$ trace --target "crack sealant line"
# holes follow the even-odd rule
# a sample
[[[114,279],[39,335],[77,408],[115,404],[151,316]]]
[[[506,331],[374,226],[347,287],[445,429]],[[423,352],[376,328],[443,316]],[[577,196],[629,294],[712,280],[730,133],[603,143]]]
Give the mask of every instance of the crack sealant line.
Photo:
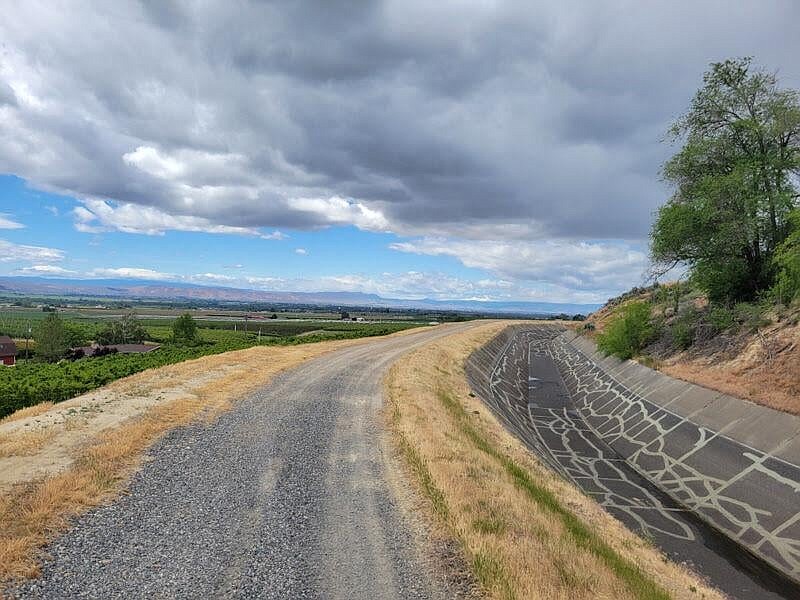
[[[767,542],[777,551],[781,559],[785,561],[789,567],[791,573],[795,575],[800,572],[800,568],[796,564],[792,564],[791,556],[787,559],[786,552],[781,548],[781,544],[774,543],[780,541],[786,541],[782,538],[777,538],[775,532],[767,532],[765,528],[762,528],[762,538],[758,545],[748,544],[738,539],[735,533],[718,524],[699,510],[692,510],[691,506],[685,502],[674,496],[674,492],[655,484],[664,492],[681,506],[685,507],[704,521],[711,527],[719,531],[724,535],[736,543],[752,551]],[[771,453],[766,453],[753,448],[748,445],[736,440],[722,434],[717,435],[762,456],[759,464],[768,458],[770,458],[794,468],[799,466],[775,456]],[[781,566],[779,562],[760,551],[760,558],[780,571],[785,572],[785,566]],[[604,370],[598,364],[598,369],[608,377],[612,379],[624,389],[626,389],[624,384],[611,374]],[[644,473],[635,462],[629,461],[629,465],[647,479],[652,481],[649,476]],[[711,500],[711,505],[696,505],[696,509],[703,509],[720,510],[714,506],[717,504]],[[569,344],[573,351],[588,358],[582,351],[571,344]],[[711,399],[701,410],[705,409],[714,401],[723,395],[719,394]],[[642,398],[637,394],[632,394],[637,397],[630,399],[654,404]],[[677,418],[682,418],[668,409],[661,407],[665,412],[671,414]],[[675,464],[692,471],[685,464],[672,460]],[[714,433],[709,427],[704,430]],[[568,345],[561,342],[562,347]],[[718,498],[716,492],[713,497]],[[699,411],[695,411],[691,414],[695,414]],[[691,423],[700,429],[698,425]],[[706,480],[708,476],[703,476]],[[689,386],[688,390],[693,389]],[[694,499],[699,501],[702,499]]]
[[[788,461],[771,453],[767,453],[753,447],[741,441],[726,435],[720,433],[720,437],[737,444],[753,452],[767,455],[775,460],[800,470],[800,465]],[[637,400],[641,402],[646,402],[683,421],[688,419],[669,409],[665,406],[661,406],[634,393],[632,400]],[[714,401],[722,397],[728,395],[722,393],[718,393],[701,408],[693,412],[687,416],[692,416],[705,409]],[[613,375],[604,370],[597,364],[598,369],[614,381],[624,389],[627,389],[624,384]],[[575,352],[579,353],[588,360],[590,360],[581,350],[569,344]],[[788,440],[794,439],[800,435],[800,431]],[[689,387],[686,392],[692,391]],[[710,428],[705,428],[711,431],[715,431]],[[692,423],[699,428],[699,425]],[[668,431],[672,431],[673,428]]]

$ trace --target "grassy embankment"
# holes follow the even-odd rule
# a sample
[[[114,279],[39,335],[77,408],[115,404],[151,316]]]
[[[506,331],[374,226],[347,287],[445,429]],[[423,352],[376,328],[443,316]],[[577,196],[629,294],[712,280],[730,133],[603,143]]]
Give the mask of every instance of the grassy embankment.
[[[686,570],[669,562],[646,542],[632,534],[585,495],[547,470],[501,425],[478,399],[471,397],[462,366],[470,351],[499,331],[504,324],[494,324],[433,343],[405,357],[394,366],[385,382],[389,401],[387,418],[403,458],[418,485],[443,535],[458,538],[474,574],[489,597],[507,599],[558,598],[571,599],[620,598],[652,599],[721,597]]]
[[[622,359],[634,358],[669,375],[794,414],[800,414],[800,317],[800,300],[786,305],[767,297],[758,302],[719,303],[709,302],[706,295],[690,284],[682,283],[634,290],[610,301],[606,306],[589,317],[584,333],[595,337],[599,348]]]

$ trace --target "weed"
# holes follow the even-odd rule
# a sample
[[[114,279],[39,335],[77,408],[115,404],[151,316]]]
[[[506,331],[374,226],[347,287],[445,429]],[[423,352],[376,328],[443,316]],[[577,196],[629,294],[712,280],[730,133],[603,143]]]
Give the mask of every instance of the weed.
[[[475,530],[483,534],[492,535],[502,535],[506,530],[507,526],[504,520],[497,518],[481,518],[473,521],[472,525]]]

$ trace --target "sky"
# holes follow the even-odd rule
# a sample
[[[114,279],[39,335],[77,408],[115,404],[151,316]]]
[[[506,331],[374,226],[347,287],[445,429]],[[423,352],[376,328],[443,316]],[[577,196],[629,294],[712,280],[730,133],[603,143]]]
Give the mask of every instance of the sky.
[[[635,2],[440,1],[220,2],[141,1],[93,2],[0,0],[4,16],[0,23],[0,275],[151,279],[271,290],[368,292],[388,297],[597,303],[645,281],[648,236],[655,210],[670,196],[658,169],[677,147],[665,139],[669,125],[686,110],[710,62],[751,55],[757,64],[777,73],[783,86],[800,88],[800,3],[791,0]]]

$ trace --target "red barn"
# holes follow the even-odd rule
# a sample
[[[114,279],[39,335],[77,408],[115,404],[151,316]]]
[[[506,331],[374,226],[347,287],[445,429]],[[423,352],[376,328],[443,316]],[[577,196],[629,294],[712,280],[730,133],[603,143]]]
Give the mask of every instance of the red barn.
[[[8,336],[0,336],[0,363],[7,366],[11,366],[15,365],[15,360],[17,352],[17,348],[15,342]]]

